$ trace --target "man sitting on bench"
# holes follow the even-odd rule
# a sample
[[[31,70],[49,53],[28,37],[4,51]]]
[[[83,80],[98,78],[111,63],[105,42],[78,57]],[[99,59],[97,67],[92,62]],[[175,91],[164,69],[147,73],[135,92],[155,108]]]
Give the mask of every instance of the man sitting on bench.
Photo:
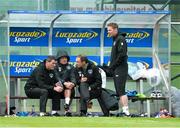
[[[57,57],[56,55],[57,61],[57,66],[56,71],[55,69],[57,75],[55,76],[59,77],[57,79],[62,82],[62,83],[64,87],[64,92],[65,102],[64,106],[65,112],[65,116],[71,116],[70,107],[69,109],[71,101],[75,94],[75,90],[74,89],[76,81],[74,71],[73,73],[74,67],[74,66],[69,63],[70,59],[70,58],[67,52],[63,50],[59,50],[57,53]]]
[[[32,98],[40,98],[40,116],[45,116],[49,115],[46,112],[46,106],[48,98],[52,98],[52,113],[50,113],[54,116],[58,116],[60,115],[56,112],[60,110],[60,99],[63,95],[63,93],[60,93],[63,91],[63,87],[58,81],[55,76],[54,70],[57,62],[56,63],[56,58],[53,56],[48,56],[39,66],[35,68],[33,72],[31,73],[30,77],[27,81],[24,88],[27,97]]]
[[[99,68],[93,64],[93,63],[88,60],[86,56],[80,55],[76,57],[76,64],[75,73],[76,77],[77,85],[79,85],[80,99],[80,104],[81,116],[86,116],[87,112],[87,108],[88,102],[92,99],[97,98],[103,112],[105,116],[109,116],[109,111],[106,107],[102,99],[101,100],[102,82],[101,75],[99,71]]]

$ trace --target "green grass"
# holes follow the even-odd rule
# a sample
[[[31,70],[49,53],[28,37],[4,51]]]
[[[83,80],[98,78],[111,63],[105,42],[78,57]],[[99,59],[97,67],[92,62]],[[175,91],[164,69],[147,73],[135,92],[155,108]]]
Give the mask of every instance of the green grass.
[[[172,28],[171,39],[171,51],[174,52],[179,52],[180,50],[180,37]],[[172,77],[180,73],[180,66],[178,66],[172,65],[171,68],[171,77]],[[179,84],[180,78],[179,78],[177,79],[173,81],[172,81],[171,85],[176,87],[180,89],[180,82]],[[180,62],[180,56],[178,55],[172,55],[171,58],[171,62]],[[179,29],[180,27],[179,28],[180,25],[175,25],[175,26],[179,31],[178,27]]]
[[[173,77],[180,73],[180,66],[171,66],[171,77]],[[176,87],[180,89],[180,77],[176,79],[171,82],[171,85]]]
[[[83,117],[70,117],[72,118],[66,117],[1,117],[0,120],[0,127],[4,127],[2,128],[9,127],[19,127],[17,128],[26,127],[28,128],[33,127],[123,127],[132,128],[136,127],[141,128],[148,128],[146,127],[153,128],[179,128],[180,126],[180,118],[163,119],[149,118],[131,118],[125,117],[127,118],[108,117]]]

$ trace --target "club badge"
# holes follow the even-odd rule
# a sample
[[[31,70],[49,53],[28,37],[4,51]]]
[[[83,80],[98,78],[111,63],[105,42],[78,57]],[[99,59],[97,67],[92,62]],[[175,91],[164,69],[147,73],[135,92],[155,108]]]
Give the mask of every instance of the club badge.
[[[82,72],[80,71],[78,73],[80,78],[81,76],[82,78]]]
[[[71,68],[69,65],[65,67],[68,69],[69,71]]]
[[[51,78],[55,77],[54,76],[54,74],[50,73],[49,76]]]
[[[60,73],[62,70],[62,68],[60,67],[58,69]]]
[[[91,70],[90,68],[88,71],[89,74],[92,74],[93,72],[92,68]]]

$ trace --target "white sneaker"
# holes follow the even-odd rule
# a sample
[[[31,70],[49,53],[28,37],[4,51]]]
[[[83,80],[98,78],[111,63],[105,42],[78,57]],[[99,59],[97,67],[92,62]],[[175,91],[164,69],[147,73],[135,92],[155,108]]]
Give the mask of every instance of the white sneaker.
[[[44,112],[40,112],[39,116],[43,117],[44,116],[51,116],[49,114]]]
[[[39,112],[41,113],[38,115],[43,116],[46,114],[44,112]]]
[[[128,106],[126,106],[121,109],[123,109],[123,113],[128,116],[130,115],[129,111]]]
[[[124,113],[124,114],[128,116],[130,115],[129,111],[127,110],[122,112]]]

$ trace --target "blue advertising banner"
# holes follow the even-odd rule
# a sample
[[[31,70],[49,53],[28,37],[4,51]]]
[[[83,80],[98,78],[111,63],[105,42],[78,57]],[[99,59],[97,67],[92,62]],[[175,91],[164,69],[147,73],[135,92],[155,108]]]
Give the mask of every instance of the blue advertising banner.
[[[100,47],[100,35],[101,29],[99,28],[54,28],[53,33],[53,47]],[[48,42],[49,28],[21,27],[12,27],[11,26],[9,36],[10,34],[10,45],[13,46],[48,46]],[[126,40],[128,44],[128,47],[152,47],[152,39],[153,29],[141,28],[121,28],[120,31],[123,32],[127,33]],[[104,46],[107,47],[111,47],[112,45],[112,38],[109,37],[107,33],[107,28],[105,32]]]
[[[9,31],[10,41],[10,46],[48,46],[48,40],[49,30],[48,28],[28,27],[10,27],[10,33]]]
[[[153,29],[143,28],[120,28],[120,30],[119,31],[123,33],[124,33],[128,34],[126,36],[126,41],[128,45],[128,47],[152,47],[152,41],[153,33]],[[113,40],[112,42],[112,38],[108,35],[107,30],[106,28],[105,33],[105,37],[104,41],[105,39],[104,45],[105,47],[109,47],[112,46]]]
[[[41,62],[48,56],[41,56],[25,55],[11,55],[10,58],[10,76],[13,77],[11,76],[18,77],[23,77],[31,75],[29,74],[35,69],[33,68],[37,67],[40,63]]]
[[[152,66],[152,57],[128,57],[128,62],[136,63],[139,62],[143,63],[147,68],[152,68],[153,64]],[[104,58],[104,62],[105,64],[109,64],[110,62],[109,63],[110,59],[110,56],[105,56]]]
[[[47,56],[43,56],[27,55],[11,55],[10,58],[10,76],[13,77],[26,77],[30,76],[31,73],[34,69],[36,67],[45,59],[47,58]],[[141,62],[146,65],[147,68],[152,68],[152,58],[150,57],[129,57],[128,60],[128,62],[132,62],[134,63]],[[100,63],[100,57],[98,56],[88,56],[88,59],[93,62],[97,65],[101,64]],[[70,56],[70,62],[71,64],[75,64],[76,58],[76,56]],[[105,56],[104,59],[104,63],[108,63],[110,58],[109,56]]]
[[[48,57],[46,56],[42,56],[26,55],[11,55],[10,58],[10,76],[13,77],[26,77],[30,76],[31,73],[34,69],[36,67],[45,59]],[[98,56],[88,56],[88,59],[93,62],[97,65],[100,63],[100,57]],[[70,59],[71,62],[70,63],[74,64],[76,60],[76,56],[71,56]]]
[[[88,57],[88,61],[89,60],[95,64],[95,65],[99,65],[100,63],[100,56],[86,56]],[[75,64],[76,60],[76,56],[70,56],[70,62],[71,64]]]
[[[59,47],[57,46],[64,47],[99,47],[100,45],[100,28],[54,28],[53,35],[53,47]]]

